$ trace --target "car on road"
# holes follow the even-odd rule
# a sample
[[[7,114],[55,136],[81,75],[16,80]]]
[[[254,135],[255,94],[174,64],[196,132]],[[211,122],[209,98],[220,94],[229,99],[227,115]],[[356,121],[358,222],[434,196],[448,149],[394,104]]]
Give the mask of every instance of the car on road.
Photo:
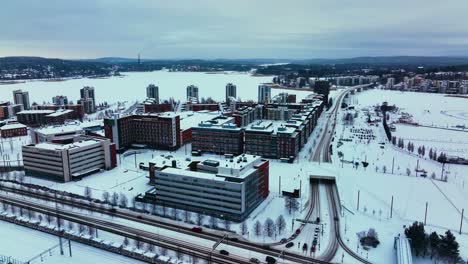
[[[296,235],[299,235],[301,232],[300,228],[299,230],[298,228],[295,232]]]
[[[294,242],[290,242],[285,245],[286,248],[290,248],[294,246]]]
[[[248,260],[252,263],[256,263],[259,264],[260,262],[261,261],[256,258],[250,258],[250,260]]]
[[[229,254],[229,252],[225,250],[220,250],[220,254],[228,256]]]
[[[282,238],[280,241],[280,243],[284,244],[285,242],[286,244],[287,240],[286,238]]]
[[[197,233],[201,233],[203,229],[201,228],[203,227],[192,227],[191,231],[192,229],[192,231]]]
[[[270,256],[266,256],[265,261],[269,264],[274,264],[276,263],[276,259]]]

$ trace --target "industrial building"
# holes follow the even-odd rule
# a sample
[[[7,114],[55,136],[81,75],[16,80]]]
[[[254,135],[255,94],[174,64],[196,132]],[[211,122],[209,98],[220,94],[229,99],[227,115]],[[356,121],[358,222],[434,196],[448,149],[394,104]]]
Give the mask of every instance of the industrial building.
[[[258,156],[244,154],[239,156],[226,158],[221,160],[211,159],[200,161],[181,161],[173,160],[169,157],[158,157],[149,163],[149,175],[151,183],[155,186],[153,190],[147,191],[142,199],[146,202],[151,202],[159,205],[196,212],[234,221],[242,221],[263,201],[269,196],[269,161],[265,160]]]
[[[74,138],[74,142],[67,144],[47,143],[31,144],[22,147],[23,162],[26,175],[31,176],[39,177],[61,182],[66,182],[79,179],[94,172],[104,169],[109,170],[117,166],[115,145],[111,143],[108,139],[94,137],[80,136]]]

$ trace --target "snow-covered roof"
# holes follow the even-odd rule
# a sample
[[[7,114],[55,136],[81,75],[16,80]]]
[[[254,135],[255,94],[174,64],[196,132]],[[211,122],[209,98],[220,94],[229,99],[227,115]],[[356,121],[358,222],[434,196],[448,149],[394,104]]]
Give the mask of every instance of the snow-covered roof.
[[[87,139],[67,144],[63,144],[65,145],[60,144],[50,143],[40,143],[33,146],[40,149],[53,150],[61,150],[77,148],[89,146],[98,143],[102,141],[101,139],[93,138],[85,138]]]
[[[22,124],[16,123],[12,124],[8,124],[1,127],[0,126],[0,130],[5,130],[14,129],[24,128],[28,127]]]
[[[24,110],[17,113],[18,114],[51,114],[55,112],[56,111],[50,110]]]
[[[198,125],[199,123],[210,120],[218,116],[220,116],[219,112],[203,111],[197,112],[188,111],[184,112],[181,112],[180,117],[180,126],[181,130],[185,130]]]

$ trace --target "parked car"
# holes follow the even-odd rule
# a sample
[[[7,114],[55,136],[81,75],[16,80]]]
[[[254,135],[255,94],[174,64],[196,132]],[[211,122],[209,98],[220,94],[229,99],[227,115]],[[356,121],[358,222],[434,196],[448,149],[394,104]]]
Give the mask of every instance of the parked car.
[[[292,248],[290,247],[294,246],[294,242],[290,242],[286,244],[285,247],[288,248]]]
[[[228,256],[229,254],[229,252],[225,250],[220,250],[220,254]]]
[[[299,230],[298,228],[295,232],[296,235],[299,235],[301,232],[300,228]]]

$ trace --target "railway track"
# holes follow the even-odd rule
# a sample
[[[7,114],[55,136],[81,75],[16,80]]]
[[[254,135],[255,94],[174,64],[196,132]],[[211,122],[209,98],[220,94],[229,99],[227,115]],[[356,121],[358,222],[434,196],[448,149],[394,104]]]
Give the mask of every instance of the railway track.
[[[101,213],[155,227],[161,228],[188,235],[194,236],[208,240],[217,241],[223,236],[210,233],[194,233],[191,228],[162,221],[156,217],[149,215],[144,215],[132,211],[120,209],[110,210],[111,208],[98,207],[92,202],[81,201],[76,199],[72,201],[70,200],[56,198],[52,196],[9,187],[0,184],[0,190],[6,191],[29,197],[52,202],[57,202],[63,205],[99,213]],[[323,261],[308,257],[298,254],[273,248],[274,244],[257,244],[246,241],[234,241],[230,240],[228,245],[275,257],[279,256],[282,252],[282,259],[294,262],[295,263],[329,263]],[[59,209],[61,217],[71,214],[63,208]],[[44,206],[50,209],[49,213],[55,214],[55,208]],[[28,203],[28,201],[17,199],[16,198],[17,206],[21,206],[18,201]],[[107,230],[103,230],[120,235],[121,234]],[[7,196],[1,195],[0,201]],[[89,223],[77,222],[83,224],[90,225]],[[101,229],[100,227],[96,227],[97,229]]]

